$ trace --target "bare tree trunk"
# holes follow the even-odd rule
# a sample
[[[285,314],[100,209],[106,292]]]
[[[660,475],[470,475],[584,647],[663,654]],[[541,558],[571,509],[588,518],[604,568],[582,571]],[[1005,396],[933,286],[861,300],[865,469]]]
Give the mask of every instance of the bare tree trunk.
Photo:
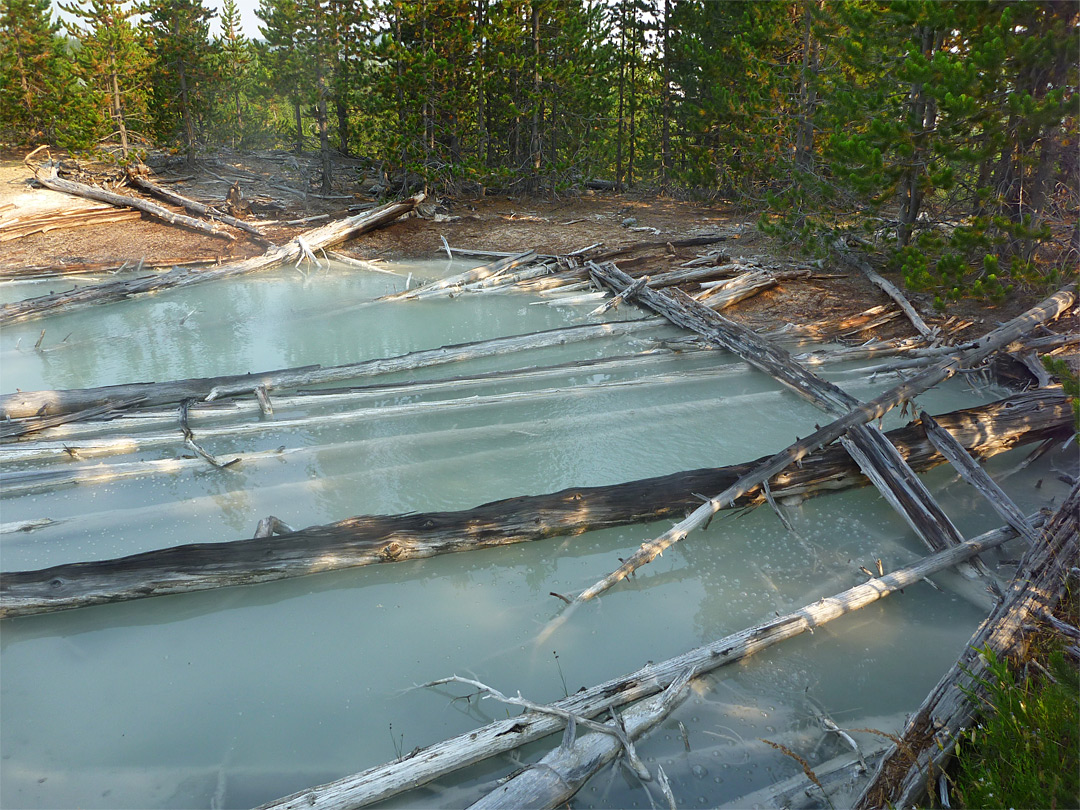
[[[624,101],[626,70],[626,4],[624,0],[620,8],[619,74],[618,83],[618,107],[616,153],[616,191],[621,192],[623,188],[623,149],[624,127]]]
[[[909,124],[917,130],[913,135],[915,153],[904,184],[897,241],[903,246],[909,243],[925,194],[923,178],[926,174],[929,157],[929,141],[932,137],[932,130],[936,123],[937,103],[928,95],[921,81],[911,88]],[[922,51],[927,60],[932,58],[940,38],[929,28],[921,27]]]
[[[294,90],[293,100],[294,114],[296,130],[296,139],[294,147],[296,154],[302,154],[303,150],[303,134],[302,121],[301,102],[299,92],[299,86]]]
[[[530,186],[533,193],[539,191],[542,156],[539,126],[540,120],[541,96],[540,49],[539,0],[533,0],[531,7],[531,20],[533,63],[533,95],[530,140],[531,170]]]
[[[670,181],[671,157],[670,125],[671,111],[670,60],[669,0],[663,0],[662,23],[662,44],[663,42],[661,101],[662,113],[660,190],[662,194],[668,193]]]
[[[126,125],[123,112],[122,101],[119,85],[118,72],[115,66],[115,59],[110,56],[110,64],[112,69],[110,75],[113,115],[118,125],[121,142],[122,155],[126,160],[129,150]]]
[[[184,60],[182,58],[177,60],[177,68],[181,99],[181,110],[184,126],[187,151],[187,168],[192,168],[195,163],[195,139],[194,128],[191,114],[190,103]]]
[[[631,31],[630,82],[630,93],[629,106],[630,110],[629,133],[629,149],[627,175],[627,185],[632,188],[634,184],[634,172],[636,149],[636,109],[637,105],[636,82],[637,43],[636,32],[636,12],[632,19],[634,27]]]
[[[819,67],[819,44],[813,33],[813,16],[810,4],[804,0],[802,66],[800,77],[800,110],[796,136],[795,165],[804,172],[813,170],[814,126],[814,119],[817,103],[817,95],[815,82]]]

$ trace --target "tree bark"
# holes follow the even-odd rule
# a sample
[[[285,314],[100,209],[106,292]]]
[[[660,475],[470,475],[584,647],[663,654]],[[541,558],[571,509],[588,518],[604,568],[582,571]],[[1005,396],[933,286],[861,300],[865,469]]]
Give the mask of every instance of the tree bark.
[[[516,497],[462,511],[390,516],[362,516],[277,537],[197,544],[163,549],[113,560],[77,563],[37,571],[6,572],[0,582],[0,617],[54,611],[137,598],[267,581],[356,566],[424,558],[440,554],[583,533],[590,530],[680,516],[701,503],[693,493],[722,490],[759,466],[762,460],[727,467],[692,471],[605,487],[574,488],[547,495]],[[1022,394],[994,404],[938,416],[938,420],[969,452],[985,457],[1023,443],[1061,436],[1069,431],[1071,413],[1063,395],[1043,393]],[[835,490],[867,483],[843,448],[834,447],[804,457],[770,478],[771,492],[778,498]],[[916,470],[925,470],[944,461],[916,424],[887,434]],[[732,502],[737,506],[761,502],[761,491],[740,496]]]

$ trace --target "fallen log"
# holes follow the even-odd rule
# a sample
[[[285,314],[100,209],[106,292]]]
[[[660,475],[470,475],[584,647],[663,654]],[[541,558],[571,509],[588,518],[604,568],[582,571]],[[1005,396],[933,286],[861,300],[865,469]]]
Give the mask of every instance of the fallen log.
[[[530,263],[537,259],[537,251],[531,250],[500,259],[492,263],[463,272],[450,277],[438,280],[414,289],[402,291],[381,297],[376,301],[391,301],[405,299],[413,300],[454,291],[454,289],[475,282],[496,277],[516,267]]]
[[[0,221],[0,243],[17,239],[37,233],[70,228],[135,220],[143,216],[140,211],[119,210],[111,206],[96,206],[91,208],[72,211],[50,212]]]
[[[848,250],[841,250],[839,254],[842,261],[862,272],[868,280],[884,292],[899,306],[913,326],[924,338],[930,341],[936,341],[940,336],[940,330],[929,327],[908,300],[898,288],[878,274],[865,260],[853,255]]]
[[[943,456],[947,458],[960,475],[970,484],[983,494],[991,507],[1010,525],[1033,546],[1037,539],[1017,505],[956,440],[927,413],[923,410],[918,417],[926,430],[929,439]]]
[[[1080,552],[1078,517],[1080,513],[1080,490],[1076,485],[1043,530],[1036,545],[1027,551],[1004,598],[974,634],[956,663],[932,691],[909,721],[900,739],[884,758],[870,783],[855,803],[855,808],[910,807],[933,789],[946,758],[950,757],[963,727],[970,724],[976,709],[971,695],[985,695],[984,681],[989,668],[983,652],[988,648],[999,658],[1012,656],[1023,642],[1023,627],[1044,611],[1049,613],[1060,598],[1069,568],[1077,565]]]
[[[988,533],[827,598],[823,598],[796,611],[726,637],[662,662],[648,665],[635,672],[577,692],[550,705],[555,708],[590,718],[661,692],[689,670],[692,678],[745,658],[875,602],[979,553],[995,547],[1016,536],[1007,526]],[[404,758],[262,805],[259,810],[342,810],[367,806],[503,752],[534,741],[560,730],[565,721],[549,714],[526,712],[410,753]]]
[[[598,596],[661,554],[670,546],[686,538],[689,532],[706,524],[714,514],[734,499],[758,488],[778,472],[793,463],[797,463],[813,450],[833,442],[853,427],[870,422],[883,416],[891,409],[949,378],[962,369],[978,365],[998,350],[1029,332],[1038,325],[1059,316],[1076,302],[1075,285],[1068,285],[1059,292],[977,340],[972,347],[928,369],[819,429],[805,439],[801,439],[763,462],[732,485],[700,506],[689,516],[659,537],[645,543],[617,569],[578,595],[575,602],[583,602]],[[626,279],[614,279],[622,287],[629,283]]]
[[[677,324],[693,330],[708,340],[737,354],[754,367],[766,373],[818,407],[835,417],[862,406],[861,402],[837,386],[822,379],[795,362],[787,351],[683,294],[639,288],[634,295],[648,307]],[[839,439],[886,499],[904,518],[931,550],[939,551],[962,540],[960,533],[893,446],[883,438],[880,429],[861,423],[853,427]],[[637,284],[610,266],[607,273],[600,271],[597,275],[602,282],[625,295]],[[721,291],[726,292],[735,286],[734,282]]]
[[[309,252],[332,245],[389,223],[411,210],[425,198],[420,194],[306,232],[282,246],[273,247],[259,256],[203,270],[179,268],[167,273],[150,277],[91,285],[65,292],[33,298],[0,306],[0,324],[7,324],[39,317],[59,311],[69,312],[88,306],[126,299],[167,289],[242,275],[301,260]]]
[[[262,232],[252,224],[236,218],[207,205],[179,194],[172,190],[164,188],[137,174],[129,173],[129,182],[155,196],[182,207],[186,210],[204,217],[209,217],[253,235],[260,241],[268,244],[268,240]]]
[[[410,370],[522,350],[540,348],[605,337],[612,337],[667,327],[666,321],[658,318],[577,326],[416,351],[390,358],[383,358],[324,368],[318,365],[250,374],[180,380],[158,383],[129,383],[91,388],[56,391],[17,392],[0,396],[0,419],[11,419],[72,412],[108,403],[122,398],[143,397],[146,406],[178,402],[188,398],[211,401],[230,396],[254,394],[256,387],[263,386],[268,390],[300,387]]]
[[[34,168],[35,179],[43,186],[49,189],[124,208],[134,208],[169,224],[183,227],[212,236],[231,240],[235,238],[231,233],[210,223],[172,212],[161,206],[142,199],[112,192],[59,177],[56,166],[42,167]]]
[[[189,267],[214,264],[218,262],[217,257],[162,259],[150,261],[142,260],[138,262],[80,263],[6,267],[0,267],[0,279],[8,279],[31,280],[61,276],[110,274],[130,269],[151,269],[182,266]]]
[[[7,572],[0,579],[0,618],[61,610],[138,598],[261,582],[350,567],[430,557],[440,554],[509,544],[679,516],[701,503],[693,493],[723,489],[760,466],[760,461],[720,468],[699,470],[604,487],[573,488],[552,494],[505,499],[464,511],[388,516],[361,516],[276,537],[176,546],[112,560],[75,563],[37,571]],[[1032,391],[989,405],[939,416],[938,421],[972,453],[985,456],[1025,443],[1068,434],[1072,414],[1063,393]],[[836,447],[807,456],[770,480],[771,491],[777,498],[845,488],[867,483],[844,450]],[[915,470],[924,470],[943,462],[917,424],[889,432],[888,436]],[[736,506],[759,502],[757,493],[734,500]]]

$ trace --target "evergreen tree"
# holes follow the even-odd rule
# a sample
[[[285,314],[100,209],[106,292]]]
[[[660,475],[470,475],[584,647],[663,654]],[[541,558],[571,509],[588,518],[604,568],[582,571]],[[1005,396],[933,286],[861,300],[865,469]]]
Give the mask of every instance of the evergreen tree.
[[[195,122],[197,111],[203,112],[209,107],[209,99],[206,93],[211,62],[211,54],[208,33],[212,13],[202,5],[202,0],[149,0],[139,8],[145,16],[144,25],[150,36],[150,51],[152,59],[153,116],[158,133],[170,137],[178,127],[181,131],[189,168],[194,164],[197,137]]]
[[[60,3],[61,8],[76,18],[77,22],[68,24],[68,31],[77,41],[76,61],[78,73],[99,109],[105,110],[107,119],[112,121],[120,140],[122,158],[127,159],[129,152],[129,129],[131,123],[145,119],[147,105],[145,77],[148,60],[146,50],[131,21],[135,11],[127,0],[74,0],[69,4]]]
[[[223,91],[222,96],[227,102],[218,104],[219,113],[217,117],[223,122],[224,133],[234,147],[242,144],[245,133],[245,108],[252,78],[254,54],[250,41],[242,34],[240,15],[235,0],[224,0],[219,18],[221,30],[215,41],[214,55],[216,80]]]
[[[25,132],[33,139],[47,127],[50,110],[50,78],[55,79],[59,46],[56,34],[59,26],[51,20],[49,0],[6,0],[0,10],[0,126]]]

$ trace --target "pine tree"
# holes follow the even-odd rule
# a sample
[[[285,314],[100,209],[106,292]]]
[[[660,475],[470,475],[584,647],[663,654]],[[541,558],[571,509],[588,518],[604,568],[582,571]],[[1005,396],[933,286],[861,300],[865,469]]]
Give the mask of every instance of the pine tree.
[[[58,57],[57,24],[52,21],[49,0],[6,0],[0,11],[0,126],[21,131],[33,137],[47,126],[50,95],[49,78],[55,78]]]
[[[243,142],[245,131],[245,105],[253,71],[254,54],[250,41],[242,34],[240,15],[235,0],[224,0],[220,15],[220,33],[215,42],[216,79],[229,103],[218,105],[223,111],[220,117],[225,121],[224,129],[233,146],[238,146]]]
[[[76,57],[79,73],[99,107],[107,110],[107,117],[112,120],[120,139],[122,158],[127,159],[129,152],[129,129],[131,123],[145,119],[147,106],[146,101],[145,75],[148,61],[146,50],[132,23],[135,10],[127,0],[74,0],[69,4],[60,3],[61,8],[76,18],[77,22],[68,24],[68,32],[79,41]]]
[[[211,60],[208,32],[212,13],[202,5],[202,0],[149,0],[139,8],[145,16],[144,25],[150,36],[150,50],[153,60],[152,71],[153,75],[154,117],[159,134],[171,135],[179,124],[189,167],[194,164],[196,147],[196,111],[208,107],[206,87]]]
[[[309,75],[302,51],[302,16],[300,4],[295,0],[261,0],[257,14],[263,21],[260,31],[263,37],[264,77],[271,90],[282,94],[288,99],[293,112],[294,138],[294,149],[298,154],[303,151],[304,139],[302,108],[306,96],[305,87]]]

